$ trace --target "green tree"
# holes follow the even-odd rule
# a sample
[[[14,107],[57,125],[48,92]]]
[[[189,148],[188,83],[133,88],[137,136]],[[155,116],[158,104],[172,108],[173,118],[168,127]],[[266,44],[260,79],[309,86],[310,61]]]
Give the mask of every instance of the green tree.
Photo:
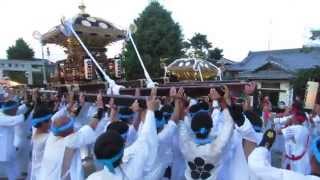
[[[296,77],[293,81],[293,86],[295,93],[301,97],[303,97],[305,93],[305,90],[307,82],[310,80],[318,82],[320,82],[320,66],[316,66],[313,68],[302,70],[298,72]]]
[[[193,37],[186,42],[185,43],[184,45],[185,47],[190,49],[191,51],[191,55],[197,58],[201,58],[205,59],[207,56],[208,50],[212,47],[212,43],[207,40],[207,36],[203,34],[199,33],[195,33]]]
[[[28,44],[21,38],[20,38],[16,40],[15,45],[9,47],[6,52],[7,52],[7,58],[10,59],[24,59],[29,60],[33,58],[34,56],[34,52],[32,48],[30,48]]]
[[[173,60],[182,56],[183,54],[182,50],[183,44],[182,46],[183,36],[179,24],[174,22],[171,16],[171,13],[169,12],[162,6],[157,2],[152,1],[144,10],[136,20],[134,21],[137,27],[137,31],[132,35],[134,40],[141,55],[143,61],[148,71],[152,77],[159,77],[163,75],[163,71],[160,67],[160,58],[166,58],[170,59],[168,63]],[[142,67],[141,67],[137,56],[131,43],[132,42],[128,42],[123,52],[124,58],[124,63],[126,78],[131,79],[144,78]]]
[[[213,49],[208,50],[208,60],[213,63],[216,63],[216,61],[221,59],[223,56],[223,49],[215,48]]]
[[[7,57],[10,61],[10,59],[29,60],[32,60],[34,56],[34,52],[32,48],[21,38],[20,38],[16,40],[15,45],[10,46],[7,50]],[[26,77],[24,72],[12,71],[11,71],[6,74],[9,76],[11,80],[21,83],[26,83],[27,81]]]

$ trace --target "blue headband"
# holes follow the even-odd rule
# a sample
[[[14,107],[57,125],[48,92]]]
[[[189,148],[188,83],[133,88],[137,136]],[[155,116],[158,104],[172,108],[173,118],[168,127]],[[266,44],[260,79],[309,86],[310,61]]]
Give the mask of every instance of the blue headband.
[[[208,133],[208,130],[205,128],[204,127],[200,128],[198,131],[194,131],[194,133],[196,133],[204,135]]]
[[[166,123],[165,119],[163,118],[159,119],[157,119],[156,122],[156,128],[159,129],[163,128]]]
[[[121,134],[122,138],[126,141],[128,133],[129,132],[124,132],[126,133]]]
[[[16,108],[20,105],[17,103],[15,103],[9,106],[4,105],[6,104],[2,104],[1,109],[2,111],[11,110]]]
[[[65,131],[68,129],[72,128],[74,124],[75,120],[74,118],[70,118],[69,122],[66,124],[60,127],[54,127],[52,124],[51,129],[51,130],[55,135]]]
[[[124,151],[125,150],[121,150],[118,154],[113,157],[109,159],[99,159],[96,161],[102,164],[106,167],[107,167],[110,172],[114,174],[115,173],[113,163],[117,161],[122,158]]]
[[[194,117],[196,114],[204,112],[207,113],[209,113],[209,110],[206,110],[202,109],[198,111],[193,113],[189,113],[191,117]]]
[[[253,126],[253,129],[257,132],[262,132],[262,128],[259,126]]]
[[[38,123],[49,120],[52,116],[52,114],[47,114],[47,115],[37,118],[32,119],[32,123],[31,121],[32,126],[36,126]]]
[[[312,153],[313,153],[317,161],[320,163],[320,152],[317,146],[318,143],[320,143],[319,140],[320,142],[320,137],[317,137],[313,142],[311,146]]]
[[[118,114],[118,118],[123,121],[128,121],[129,119],[133,117],[133,114],[126,115]]]
[[[198,145],[203,145],[208,144],[212,142],[212,138],[208,138],[210,137],[204,139],[194,138],[194,142]]]

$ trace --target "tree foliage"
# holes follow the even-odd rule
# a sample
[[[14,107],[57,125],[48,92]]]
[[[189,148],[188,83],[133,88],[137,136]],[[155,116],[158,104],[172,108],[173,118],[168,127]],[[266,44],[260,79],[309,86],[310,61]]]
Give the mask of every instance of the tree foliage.
[[[208,36],[200,33],[195,33],[192,38],[188,40],[183,42],[184,51],[186,52],[187,56],[192,57],[204,59],[208,60],[213,63],[222,58],[223,56],[222,51],[223,53],[223,49],[216,48],[212,49],[212,43],[208,41],[207,37]]]
[[[167,58],[170,60],[173,60],[182,56],[182,46],[183,36],[179,25],[173,21],[172,17],[170,12],[165,9],[157,2],[152,1],[144,10],[140,15],[135,21],[137,27],[137,31],[132,35],[134,40],[141,55],[143,61],[148,71],[152,77],[159,77],[163,75],[163,71],[160,67],[160,59]],[[124,58],[124,63],[126,78],[131,79],[143,78],[144,77],[142,68],[139,61],[132,44],[128,42],[123,52]]]
[[[223,49],[215,48],[214,49],[210,49],[208,52],[208,60],[213,63],[216,63],[216,61],[221,59],[223,56]]]
[[[304,96],[305,92],[306,85],[309,80],[313,81],[320,82],[320,66],[316,66],[316,67],[299,71],[297,74],[296,78],[293,81],[293,87],[296,94],[302,97]]]
[[[10,59],[24,59],[29,60],[33,58],[34,56],[34,52],[32,48],[30,48],[28,44],[21,38],[20,38],[16,40],[15,45],[10,46],[7,50],[7,58]]]
[[[195,33],[192,38],[187,41],[184,42],[184,47],[190,51],[190,56],[194,56],[193,57],[205,59],[207,56],[208,50],[212,47],[212,43],[207,40],[207,36],[203,34],[199,33]]]

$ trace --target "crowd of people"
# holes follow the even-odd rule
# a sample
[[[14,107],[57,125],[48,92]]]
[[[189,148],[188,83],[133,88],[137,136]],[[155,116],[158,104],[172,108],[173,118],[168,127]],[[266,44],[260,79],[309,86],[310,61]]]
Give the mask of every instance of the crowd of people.
[[[316,105],[311,113],[305,112],[301,102],[295,102],[290,106],[286,106],[282,101],[276,113],[272,112],[272,107],[267,97],[261,103],[262,114],[258,114],[252,104],[250,96],[256,88],[253,82],[245,87],[242,97],[231,97],[227,85],[211,89],[207,97],[191,98],[186,95],[183,88],[172,87],[168,97],[158,97],[156,88],[152,89],[149,97],[143,102],[136,100],[133,104],[126,106],[116,105],[114,98],[105,103],[101,93],[98,94],[94,103],[86,101],[85,94],[79,93],[76,99],[73,91],[63,95],[44,95],[35,90],[28,90],[23,96],[15,94],[10,88],[0,88],[0,174],[11,180],[15,180],[25,172],[26,179],[35,180],[161,180],[169,179],[174,180],[208,179],[207,180],[314,180],[320,179],[320,106]],[[274,151],[281,152],[281,167],[277,166],[272,162]],[[28,159],[29,163],[22,163],[21,159]]]

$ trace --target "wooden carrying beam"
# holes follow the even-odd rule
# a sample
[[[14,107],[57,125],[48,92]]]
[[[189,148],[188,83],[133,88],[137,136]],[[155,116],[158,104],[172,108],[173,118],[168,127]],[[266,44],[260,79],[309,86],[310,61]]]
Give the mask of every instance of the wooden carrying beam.
[[[170,88],[174,86],[175,88],[183,87],[187,95],[191,97],[195,97],[206,96],[208,95],[211,88],[220,87],[224,85],[226,85],[229,89],[232,96],[238,96],[242,93],[247,82],[233,81],[210,81],[208,82],[180,82],[161,85],[161,86],[157,88],[157,95],[160,96],[168,96]],[[100,90],[104,90],[106,85],[102,84],[89,84],[87,85],[80,85],[74,86],[78,91],[90,93],[96,93]],[[134,95],[136,90],[136,88],[121,88],[120,91],[120,95]],[[140,95],[144,96],[148,96],[150,93],[150,88],[139,88],[140,90]],[[69,86],[58,86],[60,87],[56,87],[56,90],[60,92],[67,92]]]
[[[138,96],[122,95],[103,95],[103,100],[105,104],[108,104],[111,98],[115,99],[114,100],[114,103],[118,106],[128,106],[132,105],[135,100],[139,100],[138,101],[141,107],[146,107],[146,97],[142,96]],[[97,98],[97,94],[95,93],[83,93],[87,102],[95,102]],[[39,93],[44,96],[52,94],[58,94],[58,92],[57,91],[47,90],[40,90]],[[76,93],[74,96],[76,100],[79,98],[79,94]],[[30,100],[31,98],[31,93],[28,94],[29,98]],[[59,95],[62,95],[66,93],[63,93]]]

